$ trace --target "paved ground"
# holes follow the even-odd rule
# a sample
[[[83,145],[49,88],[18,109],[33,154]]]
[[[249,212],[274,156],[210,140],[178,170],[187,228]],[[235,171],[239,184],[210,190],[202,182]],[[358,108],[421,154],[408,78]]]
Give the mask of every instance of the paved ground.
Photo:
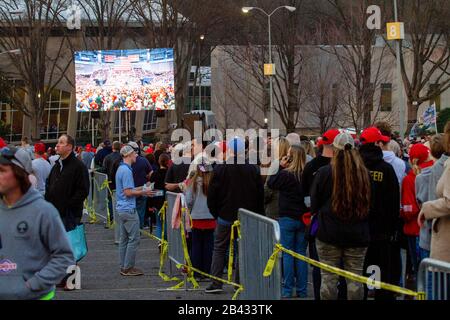
[[[120,275],[118,263],[118,247],[114,243],[114,232],[104,228],[103,224],[86,224],[86,231],[89,253],[80,263],[81,273],[81,285],[82,289],[68,292],[58,289],[56,300],[63,300],[175,300],[179,299],[200,300],[210,299],[219,300],[230,300],[234,292],[232,287],[224,285],[225,293],[217,295],[205,294],[203,290],[193,291],[160,291],[160,289],[167,289],[177,282],[165,282],[158,276],[159,262],[158,242],[143,236],[141,242],[137,256],[137,267],[142,269],[146,275],[139,277],[124,277]],[[199,282],[202,290],[210,283],[206,282]]]

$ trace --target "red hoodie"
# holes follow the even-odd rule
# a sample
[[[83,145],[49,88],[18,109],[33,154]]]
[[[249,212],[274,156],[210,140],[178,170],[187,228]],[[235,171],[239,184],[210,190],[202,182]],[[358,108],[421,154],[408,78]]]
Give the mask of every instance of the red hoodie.
[[[413,169],[411,169],[408,174],[403,180],[402,185],[402,193],[401,197],[402,209],[400,212],[401,217],[403,218],[405,223],[403,229],[404,234],[408,236],[419,236],[420,232],[420,228],[417,222],[418,215],[420,211],[420,209],[416,199],[415,184],[416,176]],[[435,163],[432,161],[428,161],[418,165],[422,169],[432,166]]]

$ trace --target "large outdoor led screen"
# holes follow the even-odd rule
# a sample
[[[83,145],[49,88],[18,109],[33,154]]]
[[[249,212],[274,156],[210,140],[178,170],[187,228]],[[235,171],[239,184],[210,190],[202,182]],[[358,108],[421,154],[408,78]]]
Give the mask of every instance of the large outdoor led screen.
[[[155,49],[112,50],[106,51],[85,51],[75,52],[76,98],[76,109],[81,112],[98,111],[141,110],[175,110],[173,49]]]

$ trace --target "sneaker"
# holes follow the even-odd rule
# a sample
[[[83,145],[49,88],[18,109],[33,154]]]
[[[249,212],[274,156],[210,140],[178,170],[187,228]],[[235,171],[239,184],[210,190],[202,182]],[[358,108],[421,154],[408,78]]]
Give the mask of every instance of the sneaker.
[[[134,268],[124,269],[126,270],[121,270],[121,275],[124,276],[141,276],[145,274],[140,270],[136,268],[132,267]]]
[[[219,293],[223,292],[222,285],[218,284],[217,284],[213,282],[205,289],[205,293]]]

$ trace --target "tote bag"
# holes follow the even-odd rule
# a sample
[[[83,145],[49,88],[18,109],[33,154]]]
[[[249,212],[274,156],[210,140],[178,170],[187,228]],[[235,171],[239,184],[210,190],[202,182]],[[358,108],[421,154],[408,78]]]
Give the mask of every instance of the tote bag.
[[[85,257],[88,251],[85,235],[85,229],[84,224],[79,224],[75,229],[68,232],[67,235],[69,239],[75,260],[77,262],[78,262]]]

